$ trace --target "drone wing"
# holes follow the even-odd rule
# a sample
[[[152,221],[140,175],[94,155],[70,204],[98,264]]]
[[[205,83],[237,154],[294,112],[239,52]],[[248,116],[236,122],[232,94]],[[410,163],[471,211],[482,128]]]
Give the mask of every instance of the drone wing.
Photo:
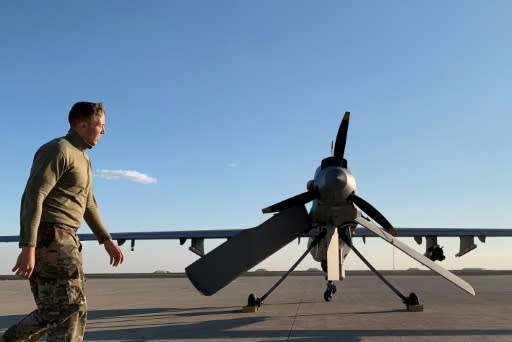
[[[239,276],[253,267],[277,251],[302,234],[310,228],[310,221],[306,208],[302,205],[281,211],[257,227],[242,231],[187,267],[186,274],[194,286],[203,294],[209,296],[217,292]]]

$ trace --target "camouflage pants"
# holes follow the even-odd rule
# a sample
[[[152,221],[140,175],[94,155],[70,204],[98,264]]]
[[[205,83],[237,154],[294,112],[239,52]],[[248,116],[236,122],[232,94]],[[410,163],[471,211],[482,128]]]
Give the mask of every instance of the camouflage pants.
[[[36,249],[36,264],[34,272],[30,279],[30,284],[37,308],[18,323],[9,328],[5,333],[3,337],[6,342],[17,341],[35,341],[47,334],[46,342],[63,341],[82,341],[85,329],[87,309],[84,291],[84,277],[82,266],[81,245],[73,228],[56,224],[41,224],[38,233],[38,241]]]

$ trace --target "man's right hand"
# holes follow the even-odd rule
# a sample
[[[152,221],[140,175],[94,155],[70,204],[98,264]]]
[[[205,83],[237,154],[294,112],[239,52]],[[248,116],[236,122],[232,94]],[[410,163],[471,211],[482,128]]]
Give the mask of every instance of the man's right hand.
[[[123,263],[124,257],[122,250],[117,244],[117,243],[112,242],[114,241],[110,239],[103,242],[104,247],[110,257],[110,264],[115,267]]]
[[[29,279],[35,267],[35,247],[23,247],[18,257],[15,265],[12,270],[18,276],[24,279]]]

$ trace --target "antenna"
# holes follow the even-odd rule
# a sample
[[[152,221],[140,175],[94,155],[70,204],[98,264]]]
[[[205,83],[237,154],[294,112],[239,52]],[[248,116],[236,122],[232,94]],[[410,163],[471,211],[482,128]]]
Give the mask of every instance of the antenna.
[[[333,146],[334,142],[335,141],[331,140],[331,154],[333,154],[333,148],[334,144]]]

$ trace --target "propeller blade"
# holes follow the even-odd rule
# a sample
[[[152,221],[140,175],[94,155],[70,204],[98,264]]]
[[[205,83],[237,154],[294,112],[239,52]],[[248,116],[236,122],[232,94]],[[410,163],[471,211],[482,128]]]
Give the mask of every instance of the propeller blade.
[[[354,194],[351,194],[348,199],[356,205],[371,218],[380,225],[390,234],[393,236],[397,236],[397,231],[383,215],[374,207],[364,199]]]
[[[355,219],[357,223],[373,232],[373,233],[399,249],[406,254],[438,274],[470,294],[475,295],[475,291],[470,284],[439,265],[435,263],[431,260],[400,241],[382,230],[371,222],[360,216]]]
[[[334,152],[333,152],[336,163],[336,165],[342,166],[343,159],[344,157],[344,153],[347,137],[349,121],[350,116],[350,112],[345,112],[344,116],[341,123],[338,131],[334,148]]]
[[[295,196],[294,196],[275,204],[270,206],[263,209],[262,210],[263,213],[272,213],[281,211],[286,209],[305,204],[311,201],[317,197],[317,193],[314,191],[308,191]]]
[[[243,273],[247,271],[283,247],[310,228],[310,221],[306,208],[302,205],[282,211],[255,228],[247,229],[242,231],[187,267],[186,274],[194,286],[203,294],[209,296],[223,288]]]

